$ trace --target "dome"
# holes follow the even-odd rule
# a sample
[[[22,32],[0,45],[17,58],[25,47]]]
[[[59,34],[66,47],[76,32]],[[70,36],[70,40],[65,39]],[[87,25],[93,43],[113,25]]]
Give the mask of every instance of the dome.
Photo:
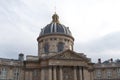
[[[38,55],[41,57],[43,57],[55,54],[60,53],[66,50],[73,50],[74,38],[72,36],[70,31],[68,27],[65,26],[59,22],[59,16],[55,13],[52,17],[52,22],[41,29],[40,35],[39,35],[37,39],[38,43]]]
[[[59,16],[55,13],[52,17],[52,22],[46,26],[42,29],[41,30],[40,36],[51,34],[62,34],[70,36],[72,36],[71,31],[70,32],[69,27],[64,26],[64,25],[59,23]]]

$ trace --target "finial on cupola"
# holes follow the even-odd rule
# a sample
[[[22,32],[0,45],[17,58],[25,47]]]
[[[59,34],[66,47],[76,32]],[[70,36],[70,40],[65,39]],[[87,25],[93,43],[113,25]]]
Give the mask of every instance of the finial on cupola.
[[[59,17],[56,13],[55,11],[55,15],[54,13],[52,17],[52,22],[59,23]]]

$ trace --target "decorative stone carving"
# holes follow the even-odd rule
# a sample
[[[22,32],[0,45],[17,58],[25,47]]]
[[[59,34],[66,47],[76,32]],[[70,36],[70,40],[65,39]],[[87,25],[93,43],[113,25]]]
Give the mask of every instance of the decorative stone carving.
[[[71,51],[68,51],[61,53],[51,57],[53,59],[76,59],[83,60],[83,58],[79,55],[76,54],[78,53],[74,53]]]

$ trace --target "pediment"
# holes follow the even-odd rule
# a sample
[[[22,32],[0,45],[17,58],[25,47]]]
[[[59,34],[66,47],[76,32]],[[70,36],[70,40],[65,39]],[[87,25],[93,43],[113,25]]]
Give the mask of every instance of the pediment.
[[[74,60],[88,60],[88,58],[86,58],[82,53],[82,55],[78,53],[74,52],[70,50],[67,50],[61,53],[59,53],[51,57],[51,59],[61,59]]]

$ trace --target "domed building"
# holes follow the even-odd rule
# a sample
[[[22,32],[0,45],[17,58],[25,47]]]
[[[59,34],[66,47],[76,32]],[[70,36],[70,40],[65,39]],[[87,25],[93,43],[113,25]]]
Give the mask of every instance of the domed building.
[[[44,56],[52,54],[56,54],[69,49],[69,50],[73,50],[74,38],[73,38],[71,33],[69,29],[70,28],[65,26],[59,22],[59,16],[55,13],[52,17],[52,22],[46,26],[42,29],[41,30],[40,34],[37,40],[38,42],[38,55],[40,56]]]
[[[37,39],[38,43],[38,56],[28,55],[26,56],[26,60],[24,60],[24,54],[20,53],[18,58],[17,60],[13,59],[10,59],[0,58],[0,80],[120,80],[120,60],[113,61],[113,59],[110,59],[106,61],[102,62],[101,59],[98,59],[98,63],[92,63],[90,58],[87,58],[85,54],[83,53],[79,53],[75,52],[73,48],[74,46],[74,37],[73,37],[71,32],[68,27],[60,23],[59,18],[59,17],[56,13],[52,15],[52,20],[49,24],[42,28],[40,33]]]
[[[40,73],[36,76],[28,77],[29,79],[35,80],[35,79],[40,80],[91,80],[92,78],[93,77],[89,75],[92,75],[92,69],[93,63],[91,63],[91,59],[86,57],[87,56],[82,53],[78,53],[74,51],[73,52],[74,39],[69,28],[62,24],[61,24],[59,20],[59,16],[55,13],[52,17],[52,22],[47,25],[41,29],[40,35],[39,35],[37,39],[38,43],[38,56],[36,57],[31,56],[27,56],[27,60],[25,62],[25,75],[26,77],[32,75],[35,67],[36,70],[37,68],[36,73]],[[29,75],[28,74],[27,72],[29,72]],[[29,80],[28,79],[24,79],[27,80]],[[87,74],[87,78],[86,76]]]

